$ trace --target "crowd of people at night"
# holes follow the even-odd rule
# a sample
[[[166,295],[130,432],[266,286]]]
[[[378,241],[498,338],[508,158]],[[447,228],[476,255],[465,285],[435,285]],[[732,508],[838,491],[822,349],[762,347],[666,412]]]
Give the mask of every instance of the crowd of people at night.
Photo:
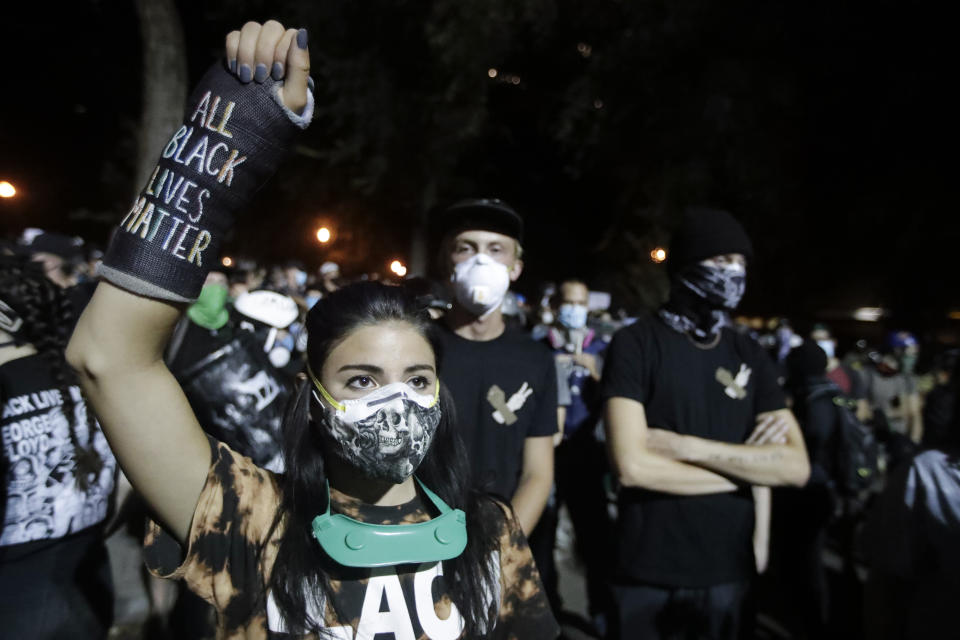
[[[105,539],[119,529],[133,528],[143,539],[143,561],[152,576],[178,584],[174,606],[154,604],[148,636],[175,638],[517,638],[591,637],[613,639],[856,638],[955,638],[949,607],[960,593],[960,352],[897,327],[876,344],[823,323],[753,322],[736,314],[750,273],[760,269],[748,230],[730,213],[712,207],[687,207],[665,253],[670,299],[649,313],[628,316],[579,274],[560,273],[531,300],[510,289],[523,276],[525,220],[510,204],[494,197],[459,200],[438,213],[438,277],[343,273],[333,262],[267,264],[217,253],[234,220],[313,117],[307,33],[272,21],[228,34],[224,58],[202,78],[151,177],[102,252],[83,239],[31,228],[0,244],[0,385],[3,493],[0,538],[0,636],[15,638],[106,638],[113,623],[114,590]],[[565,605],[557,551],[566,526],[585,582],[586,617],[576,620]]]

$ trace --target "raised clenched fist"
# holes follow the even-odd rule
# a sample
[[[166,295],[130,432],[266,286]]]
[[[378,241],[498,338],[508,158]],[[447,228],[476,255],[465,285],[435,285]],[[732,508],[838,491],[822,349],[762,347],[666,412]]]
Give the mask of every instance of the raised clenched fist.
[[[264,81],[269,77],[277,81],[284,81],[279,93],[284,105],[292,111],[299,114],[306,107],[310,67],[308,48],[308,35],[306,29],[287,29],[274,19],[261,24],[249,21],[238,31],[232,31],[226,36],[225,55],[230,69],[244,83]]]

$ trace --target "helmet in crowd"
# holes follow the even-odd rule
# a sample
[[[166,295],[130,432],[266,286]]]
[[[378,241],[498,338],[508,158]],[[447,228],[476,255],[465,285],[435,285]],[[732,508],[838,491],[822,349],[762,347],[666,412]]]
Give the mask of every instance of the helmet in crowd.
[[[915,335],[907,331],[901,330],[890,333],[887,342],[890,349],[896,350],[901,349],[906,349],[910,347],[917,347],[919,343]]]

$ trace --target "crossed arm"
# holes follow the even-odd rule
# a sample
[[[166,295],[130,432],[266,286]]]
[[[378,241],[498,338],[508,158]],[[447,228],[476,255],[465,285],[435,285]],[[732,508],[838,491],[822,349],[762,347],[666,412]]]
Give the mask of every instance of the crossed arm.
[[[621,486],[643,488],[680,495],[694,495],[731,492],[739,488],[733,481],[713,471],[661,455],[649,449],[647,445],[648,429],[643,405],[635,400],[619,397],[608,399],[605,408],[605,424],[609,454],[614,471]]]
[[[785,409],[758,415],[760,424],[785,423],[786,428],[782,443],[774,442],[759,444],[730,444],[648,427],[642,403],[627,398],[615,397],[608,400],[606,406],[606,421],[611,459],[622,486],[641,487],[667,493],[693,495],[734,491],[740,483],[769,486],[787,485],[802,486],[809,476],[810,467],[799,426],[789,410]]]

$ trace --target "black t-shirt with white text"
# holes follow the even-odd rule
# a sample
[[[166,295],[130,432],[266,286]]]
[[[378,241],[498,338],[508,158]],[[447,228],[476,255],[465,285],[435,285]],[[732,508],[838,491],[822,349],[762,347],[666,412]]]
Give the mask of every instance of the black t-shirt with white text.
[[[785,401],[772,360],[754,340],[724,327],[714,348],[702,348],[655,317],[649,316],[617,332],[608,350],[603,375],[603,398],[622,397],[643,403],[648,426],[713,440],[737,444],[743,443],[754,429],[756,414],[785,408]],[[699,587],[748,579],[754,572],[752,540],[754,509],[750,487],[744,486],[736,492],[691,496],[683,496],[639,489],[621,490],[618,527],[618,577],[623,580],[677,587]]]
[[[0,546],[9,552],[9,547],[40,541],[53,541],[100,524],[105,519],[114,487],[116,462],[103,434],[97,426],[93,433],[93,447],[103,464],[99,474],[91,478],[88,490],[82,490],[74,478],[75,450],[70,436],[71,424],[63,410],[64,398],[46,360],[39,353],[9,361],[0,366],[0,433],[3,449],[0,465],[4,472],[4,490],[2,501],[3,524],[0,528]],[[74,426],[77,443],[88,447],[90,435],[87,429],[87,409],[78,386],[74,384],[67,388],[74,402]]]
[[[558,431],[557,414],[557,383],[553,356],[547,347],[519,331],[508,329],[498,338],[488,341],[475,341],[464,339],[443,326],[441,333],[444,347],[440,367],[440,379],[448,387],[455,401],[458,426],[470,457],[475,481],[481,488],[510,500],[516,489],[522,469],[522,456],[526,437],[552,436]]]
[[[77,384],[60,385],[44,355],[36,354],[10,360],[0,365],[0,437],[3,447],[0,462],[3,484],[0,505],[0,635],[5,638],[68,638],[82,640],[107,637],[113,598],[108,560],[101,530],[109,509],[115,484],[116,461],[101,430],[94,425],[92,447],[104,465],[98,475],[89,474],[86,491],[77,482],[75,467],[76,452],[70,432],[73,427],[76,443],[89,448],[91,435],[87,427],[87,408]],[[74,401],[73,425],[65,413],[66,394]]]

